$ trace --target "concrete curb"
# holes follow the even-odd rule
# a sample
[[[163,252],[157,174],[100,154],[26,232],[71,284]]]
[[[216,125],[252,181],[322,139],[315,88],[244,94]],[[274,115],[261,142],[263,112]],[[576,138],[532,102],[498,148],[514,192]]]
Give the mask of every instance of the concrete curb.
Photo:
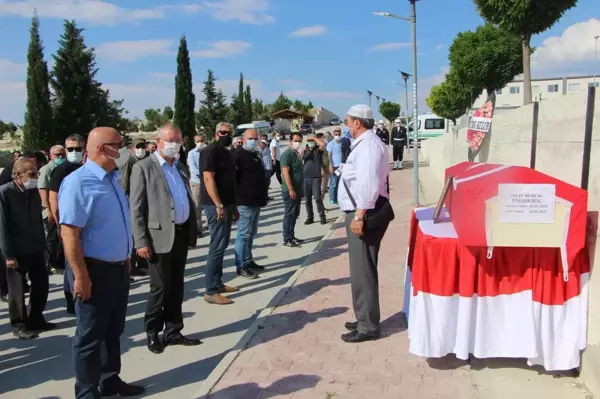
[[[250,326],[235,347],[228,352],[204,381],[200,389],[196,393],[192,398],[199,399],[206,399],[214,387],[239,355],[245,348],[256,333],[265,322],[267,317],[271,315],[281,302],[283,298],[287,293],[290,287],[292,287],[300,276],[306,269],[310,265],[314,262],[315,258],[325,243],[331,236],[345,216],[342,213],[333,223],[329,230],[324,236],[302,264],[272,299],[266,307],[258,315],[256,319]]]

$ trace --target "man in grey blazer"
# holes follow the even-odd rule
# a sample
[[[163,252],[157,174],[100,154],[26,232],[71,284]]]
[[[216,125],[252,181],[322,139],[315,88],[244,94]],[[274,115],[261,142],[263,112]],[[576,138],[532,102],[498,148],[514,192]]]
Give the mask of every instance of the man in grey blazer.
[[[160,128],[156,141],[157,151],[149,157],[136,163],[132,169],[129,198],[130,202],[132,228],[137,255],[149,261],[150,289],[145,317],[145,326],[148,349],[155,354],[162,353],[166,345],[179,345],[190,346],[199,345],[202,341],[185,337],[181,332],[183,328],[182,303],[184,294],[184,272],[187,259],[188,247],[196,246],[197,232],[196,216],[191,194],[187,169],[176,158],[182,143],[182,133],[174,124],[169,123]],[[164,327],[163,342],[157,337]]]

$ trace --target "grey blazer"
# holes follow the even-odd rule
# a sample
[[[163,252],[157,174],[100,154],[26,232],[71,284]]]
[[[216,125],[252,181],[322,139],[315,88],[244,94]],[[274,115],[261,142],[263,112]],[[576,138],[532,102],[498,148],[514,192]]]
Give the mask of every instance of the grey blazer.
[[[132,228],[135,248],[151,247],[154,253],[168,253],[172,249],[175,235],[174,220],[174,206],[167,181],[162,170],[159,162],[154,154],[134,164],[130,179],[130,191],[129,196]],[[177,167],[183,179],[188,195],[188,201],[190,205],[190,215],[187,222],[189,226],[189,247],[195,247],[197,240],[197,228],[195,211],[189,184],[189,177],[185,167],[179,161]]]

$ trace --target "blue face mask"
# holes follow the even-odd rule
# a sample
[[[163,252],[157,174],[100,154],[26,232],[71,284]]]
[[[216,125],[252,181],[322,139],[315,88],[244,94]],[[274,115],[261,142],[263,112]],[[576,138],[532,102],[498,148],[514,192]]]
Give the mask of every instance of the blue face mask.
[[[248,151],[255,151],[257,145],[257,141],[253,139],[247,139],[245,144],[244,145],[244,149],[246,149]]]
[[[67,161],[66,160],[65,158],[56,158],[54,161],[55,165],[59,166]]]

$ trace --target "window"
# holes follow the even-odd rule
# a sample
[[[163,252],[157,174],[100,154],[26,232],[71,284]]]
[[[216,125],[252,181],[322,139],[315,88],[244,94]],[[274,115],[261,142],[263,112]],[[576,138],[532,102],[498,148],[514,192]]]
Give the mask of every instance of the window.
[[[600,82],[596,82],[594,85],[594,82],[589,82],[588,87],[600,87]]]
[[[510,94],[519,94],[520,92],[520,87],[518,86],[513,86],[511,87],[510,88]]]
[[[559,91],[559,85],[557,84],[550,84],[552,85],[548,85],[548,92],[550,93],[554,93]]]
[[[445,129],[445,120],[443,119],[426,119],[425,122],[425,130],[432,130]]]
[[[539,94],[540,92],[540,86],[538,85],[532,87],[532,94],[535,95]]]
[[[569,83],[568,87],[568,91],[576,91],[580,90],[580,83]]]
[[[497,96],[498,95],[501,95],[503,91],[504,90],[500,89],[496,91]]]

